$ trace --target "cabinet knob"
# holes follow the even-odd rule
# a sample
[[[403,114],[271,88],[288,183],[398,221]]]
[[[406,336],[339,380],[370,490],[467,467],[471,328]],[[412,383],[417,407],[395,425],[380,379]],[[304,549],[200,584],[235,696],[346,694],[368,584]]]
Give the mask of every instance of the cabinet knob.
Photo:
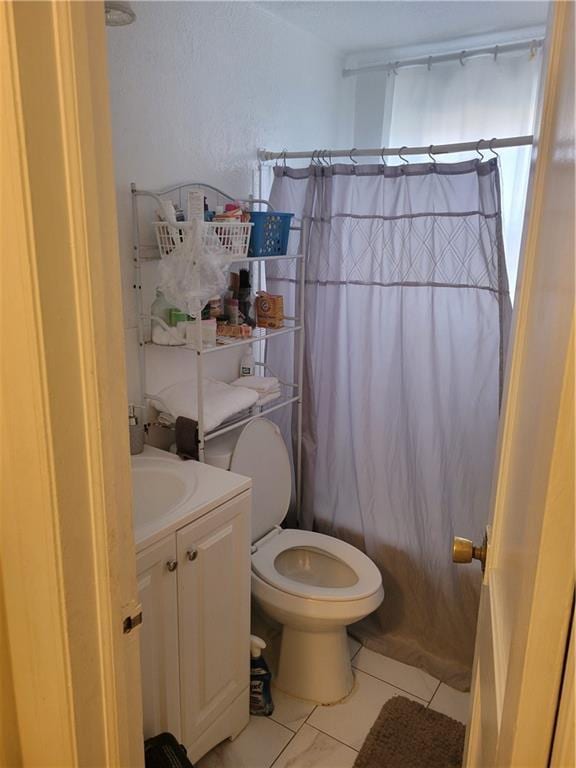
[[[198,552],[196,549],[191,549],[186,552],[187,559],[190,561],[194,561],[197,558]]]
[[[166,566],[169,572],[172,572],[176,570],[178,564],[176,560],[171,560],[167,561]]]

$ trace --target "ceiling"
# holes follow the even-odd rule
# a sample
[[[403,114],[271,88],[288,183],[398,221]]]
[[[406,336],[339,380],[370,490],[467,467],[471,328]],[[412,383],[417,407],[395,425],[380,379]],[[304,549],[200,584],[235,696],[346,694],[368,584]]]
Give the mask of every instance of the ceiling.
[[[487,35],[504,31],[543,25],[546,20],[548,3],[537,0],[375,0],[371,2],[343,0],[318,2],[314,0],[306,2],[287,0],[273,2],[262,2],[258,4],[275,15],[301,28],[306,29],[344,54],[371,49],[394,48],[447,41],[459,38]]]

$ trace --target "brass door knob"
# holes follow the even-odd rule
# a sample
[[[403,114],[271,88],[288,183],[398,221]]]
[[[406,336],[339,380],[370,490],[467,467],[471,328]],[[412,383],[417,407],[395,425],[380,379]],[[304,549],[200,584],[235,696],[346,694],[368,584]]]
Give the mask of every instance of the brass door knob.
[[[454,537],[452,553],[452,560],[456,563],[470,563],[474,559],[480,561],[482,569],[484,572],[486,559],[487,545],[487,534],[485,534],[481,547],[475,546],[471,540],[459,537]]]

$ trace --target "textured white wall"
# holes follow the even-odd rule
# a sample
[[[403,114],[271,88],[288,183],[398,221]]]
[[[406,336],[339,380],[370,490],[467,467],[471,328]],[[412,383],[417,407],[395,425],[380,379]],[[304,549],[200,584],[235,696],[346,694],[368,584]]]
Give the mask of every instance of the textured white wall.
[[[133,4],[138,19],[132,26],[108,29],[110,86],[121,249],[122,253],[130,399],[139,399],[136,358],[136,319],[132,283],[130,198],[129,185],[133,180],[141,188],[155,189],[181,181],[204,180],[241,197],[252,191],[257,149],[261,147],[301,149],[350,145],[353,116],[350,81],[341,79],[342,61],[336,51],[307,32],[280,19],[251,2],[142,2]]]

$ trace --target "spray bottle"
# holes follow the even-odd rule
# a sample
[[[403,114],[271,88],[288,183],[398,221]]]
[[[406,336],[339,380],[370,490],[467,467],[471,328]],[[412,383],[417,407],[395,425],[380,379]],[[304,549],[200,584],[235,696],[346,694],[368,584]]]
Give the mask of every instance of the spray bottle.
[[[262,650],[266,647],[266,643],[259,637],[252,635],[250,637],[251,656],[250,667],[251,665],[250,686],[250,712],[252,715],[265,716],[270,716],[274,710],[274,706],[271,695],[271,674],[265,660],[262,656]]]

